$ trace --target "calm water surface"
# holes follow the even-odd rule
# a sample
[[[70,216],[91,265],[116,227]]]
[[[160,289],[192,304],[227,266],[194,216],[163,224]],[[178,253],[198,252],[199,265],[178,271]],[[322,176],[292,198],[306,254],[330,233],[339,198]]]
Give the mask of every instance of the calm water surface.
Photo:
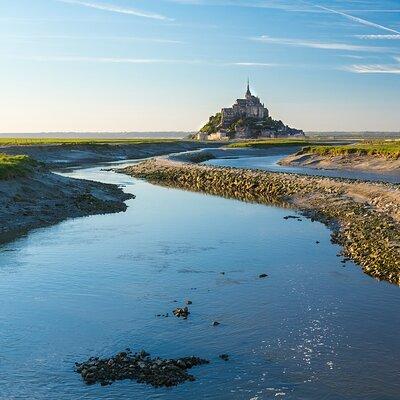
[[[275,172],[284,172],[329,177],[335,177],[353,179],[359,179],[369,181],[381,181],[393,183],[400,183],[400,174],[397,172],[377,173],[364,171],[345,170],[345,169],[332,170],[293,166],[284,166],[277,164],[281,159],[287,155],[295,153],[298,149],[282,151],[278,154],[268,155],[263,155],[267,150],[262,150],[252,149],[252,152],[247,149],[235,149],[238,156],[231,158],[216,158],[203,163],[205,164],[219,166],[226,166],[238,168],[242,168],[257,169]],[[206,150],[214,153],[219,157],[223,156],[223,152],[216,150]],[[234,154],[235,151],[230,150],[230,154]]]
[[[103,172],[97,167],[70,172],[72,176],[123,184],[126,191],[136,194],[136,199],[128,201],[128,211],[124,213],[75,219],[31,233],[27,236],[0,248],[0,399],[149,399],[172,400],[203,399],[276,399],[391,400],[399,399],[400,387],[400,303],[399,288],[385,283],[380,283],[365,275],[352,262],[343,266],[336,255],[340,249],[330,243],[330,232],[321,224],[307,220],[283,220],[291,211],[159,187],[110,172]],[[129,346],[133,349],[145,348],[154,355],[169,357],[195,355],[210,358],[212,364],[192,369],[198,380],[172,389],[156,389],[130,381],[118,382],[109,387],[85,386],[78,375],[73,372],[74,363],[95,355],[109,356]],[[183,305],[185,299],[193,300],[188,321],[173,318],[157,318],[155,314],[169,312],[177,305]],[[231,354],[229,363],[218,359],[220,353]],[[268,273],[269,279],[258,279],[259,273]],[[210,325],[215,319],[222,323],[217,328]]]

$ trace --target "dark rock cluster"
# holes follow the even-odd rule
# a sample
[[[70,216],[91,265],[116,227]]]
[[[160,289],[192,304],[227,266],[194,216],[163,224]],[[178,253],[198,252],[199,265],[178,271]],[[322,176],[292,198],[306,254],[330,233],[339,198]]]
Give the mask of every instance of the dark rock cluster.
[[[80,374],[87,385],[99,383],[103,386],[109,385],[116,381],[128,379],[158,387],[169,387],[176,386],[187,381],[194,381],[195,377],[187,372],[194,366],[205,365],[210,361],[193,356],[176,359],[171,359],[151,358],[149,353],[143,350],[137,353],[133,353],[128,349],[117,354],[114,357],[101,359],[97,357],[91,358],[87,361],[82,363],[76,363],[76,372]]]
[[[190,313],[188,307],[180,308],[179,307],[175,309],[174,308],[173,313],[174,315],[179,318],[187,319],[187,318]]]

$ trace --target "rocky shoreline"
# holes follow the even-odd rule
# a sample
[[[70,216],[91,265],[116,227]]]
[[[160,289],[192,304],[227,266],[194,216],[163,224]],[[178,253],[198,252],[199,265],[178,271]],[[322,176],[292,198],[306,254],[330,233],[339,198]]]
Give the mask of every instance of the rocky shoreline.
[[[0,201],[2,206],[0,210],[0,244],[9,241],[33,229],[52,225],[65,219],[85,216],[126,211],[127,205],[123,202],[132,197],[116,186],[97,182],[68,178],[52,173],[44,165],[38,165],[28,175],[8,180],[0,180]]]
[[[246,201],[297,209],[309,218],[323,222],[333,230],[332,240],[343,246],[342,254],[344,258],[352,259],[362,267],[364,272],[376,278],[400,285],[400,187],[396,185],[330,178],[314,177],[301,175],[216,167],[177,162],[166,159],[152,159],[119,171],[158,184],[242,200]]]

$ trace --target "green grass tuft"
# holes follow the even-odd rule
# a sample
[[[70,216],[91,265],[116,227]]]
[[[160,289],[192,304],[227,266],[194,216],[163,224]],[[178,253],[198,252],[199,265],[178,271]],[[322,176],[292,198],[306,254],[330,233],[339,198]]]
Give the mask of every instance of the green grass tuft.
[[[13,178],[25,176],[29,174],[38,163],[28,156],[24,155],[11,156],[3,154],[0,154],[0,180],[12,179]]]
[[[400,141],[368,141],[357,144],[339,146],[310,146],[303,148],[299,154],[311,153],[324,156],[332,156],[349,155],[353,154],[363,156],[377,156],[396,160],[400,158]]]

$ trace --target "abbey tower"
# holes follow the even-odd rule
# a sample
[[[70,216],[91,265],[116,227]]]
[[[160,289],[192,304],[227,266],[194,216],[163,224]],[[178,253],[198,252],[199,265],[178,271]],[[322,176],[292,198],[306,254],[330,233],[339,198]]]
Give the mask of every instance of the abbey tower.
[[[269,112],[267,108],[261,102],[259,98],[253,95],[250,90],[249,82],[248,80],[247,86],[247,90],[244,99],[237,99],[235,104],[230,108],[221,108],[221,116],[222,116],[220,128],[225,129],[227,128],[239,118],[253,118],[261,120],[269,116]]]

